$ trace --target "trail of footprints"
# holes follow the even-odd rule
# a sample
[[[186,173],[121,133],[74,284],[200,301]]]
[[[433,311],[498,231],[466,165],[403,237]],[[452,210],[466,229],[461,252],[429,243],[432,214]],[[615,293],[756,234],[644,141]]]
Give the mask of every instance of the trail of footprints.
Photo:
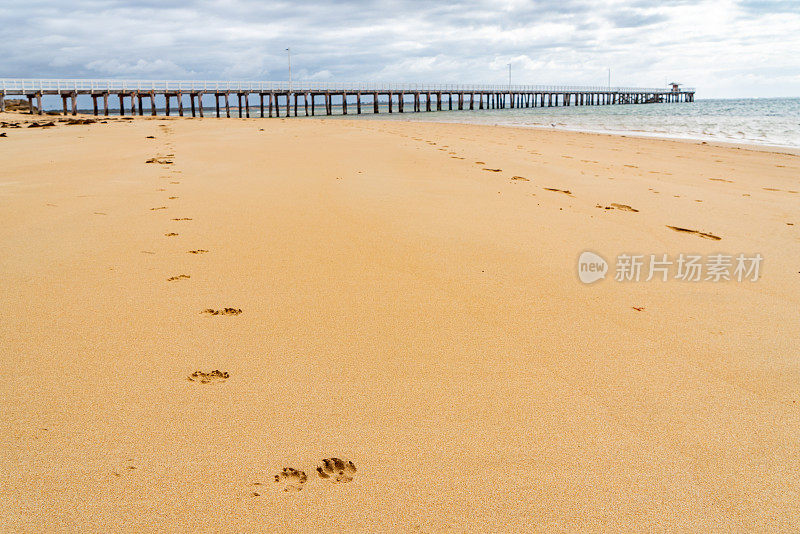
[[[717,240],[723,239],[716,235],[709,233],[677,226],[667,225],[666,227],[676,232],[696,235],[704,239]],[[639,210],[629,205],[620,203],[611,203],[607,206],[598,204],[594,207],[606,210],[614,210],[638,214]],[[464,160],[465,158],[460,156],[447,145],[444,145],[436,149],[447,153],[450,158]],[[474,164],[480,166],[483,171],[494,173],[499,173],[503,171],[499,168],[486,167],[486,162],[482,161],[475,161]],[[544,190],[552,192],[560,193],[573,198],[572,190],[550,187],[543,187]],[[529,178],[515,175],[511,177],[511,183],[531,182]],[[423,142],[431,146],[436,146],[437,142],[417,137],[410,137],[414,141]],[[599,164],[599,161],[582,159],[581,162],[586,163]],[[733,183],[729,180],[715,178],[710,178],[711,180],[727,182]],[[638,166],[630,164],[625,164],[624,167],[638,169]],[[763,188],[768,191],[781,191],[781,190],[770,188]],[[574,159],[572,156],[562,155],[567,159]],[[523,149],[523,146],[518,144],[517,149]],[[790,193],[797,193],[798,191],[791,190]],[[654,194],[659,192],[650,189]],[[409,137],[403,134],[398,134],[404,137]],[[540,154],[537,152],[531,152],[531,154]],[[695,202],[703,202],[699,200]]]
[[[351,461],[333,457],[323,459],[315,469],[320,480],[331,483],[342,483],[351,482],[356,471],[355,464]],[[308,480],[306,472],[300,469],[286,467],[274,476],[274,481],[284,492],[297,492],[303,489]],[[223,383],[229,379],[230,373],[216,369],[209,372],[198,370],[191,373],[185,380],[198,384],[210,385]],[[200,313],[213,316],[236,316],[242,313],[241,308],[225,307],[220,309],[210,308],[205,309]],[[174,153],[163,156],[157,156],[145,161],[149,164],[174,165]],[[132,460],[128,460],[125,464],[111,473],[116,477],[121,477],[124,473],[137,469]],[[179,274],[166,279],[170,282],[176,282],[192,278],[187,274]],[[209,253],[207,249],[198,248],[185,251],[189,254],[197,255]],[[191,217],[175,217],[171,221],[192,221]],[[176,237],[180,235],[176,232],[170,231],[163,234],[167,237]],[[169,209],[169,205],[149,208],[153,211]],[[159,126],[163,133],[172,133],[164,124]],[[254,490],[250,494],[255,497],[261,496],[258,490]],[[171,195],[167,200],[177,200],[179,196]],[[170,181],[170,185],[178,185],[181,181]],[[166,192],[167,188],[157,188],[158,192]],[[257,482],[252,485],[260,488],[263,483]],[[148,139],[156,139],[156,136],[147,136]],[[142,251],[151,254],[156,254],[150,251]],[[177,173],[181,171],[171,171]]]
[[[197,370],[187,377],[187,381],[203,384],[214,384],[226,381],[229,377],[229,372],[217,370],[208,372]],[[173,151],[165,154],[160,154],[145,161],[146,164],[155,164],[165,166],[175,165],[175,155]],[[200,312],[207,315],[216,316],[224,315],[231,316],[240,315],[243,311],[239,308],[225,307],[220,309],[208,308]],[[191,274],[178,274],[165,279],[172,283],[191,279]],[[163,123],[158,126],[161,133],[168,136],[173,130]],[[207,249],[198,248],[189,250],[186,252],[195,255],[209,253]],[[192,221],[192,217],[172,217],[170,221]],[[150,208],[151,211],[168,210],[168,205]],[[178,237],[179,233],[170,231],[163,234],[167,237]],[[170,193],[167,200],[178,200],[179,196]],[[169,172],[174,175],[182,172],[172,167]],[[165,144],[165,148],[169,150],[174,148],[168,140]],[[157,192],[168,192],[168,187],[159,187]],[[169,185],[178,185],[182,182],[175,180],[170,180]],[[148,135],[147,139],[158,139],[153,135]],[[163,179],[170,176],[162,176]]]

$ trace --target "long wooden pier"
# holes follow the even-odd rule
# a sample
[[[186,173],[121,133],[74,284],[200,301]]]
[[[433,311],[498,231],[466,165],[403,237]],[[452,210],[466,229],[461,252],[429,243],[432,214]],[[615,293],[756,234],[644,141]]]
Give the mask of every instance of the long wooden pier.
[[[286,82],[204,82],[180,81],[69,80],[28,80],[0,79],[0,111],[5,111],[5,96],[20,96],[29,100],[31,112],[43,113],[42,102],[44,96],[60,96],[64,114],[77,114],[79,96],[87,102],[90,97],[93,115],[109,115],[112,110],[109,106],[118,102],[117,114],[158,115],[159,104],[165,115],[177,114],[203,117],[211,109],[211,116],[231,117],[231,99],[237,117],[263,117],[279,117],[374,113],[399,113],[424,111],[506,109],[539,107],[635,104],[678,102],[694,102],[695,89],[673,86],[665,88],[574,86],[339,83],[314,82],[290,84]],[[207,106],[212,99],[214,106]]]

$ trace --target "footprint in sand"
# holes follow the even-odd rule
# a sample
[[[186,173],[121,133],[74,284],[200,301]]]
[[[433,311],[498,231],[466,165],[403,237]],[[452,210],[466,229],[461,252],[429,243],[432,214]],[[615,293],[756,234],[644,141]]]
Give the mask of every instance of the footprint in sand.
[[[490,172],[501,172],[502,170],[502,169],[484,168],[482,170]]]
[[[155,163],[165,165],[169,165],[173,164],[173,161],[168,159],[164,157],[156,157],[146,160],[146,163]]]
[[[262,494],[257,491],[251,491],[250,495],[253,497],[258,497]],[[251,484],[251,485],[255,487],[263,486],[264,485],[260,482],[255,482]]]
[[[162,207],[158,207],[150,208],[151,211],[159,210],[163,209],[167,209],[167,207],[165,206],[160,206]]]
[[[521,176],[514,176],[510,179],[512,180],[525,181],[530,181],[529,179]]]
[[[180,274],[181,275],[173,276],[168,278],[167,281],[178,281],[182,279],[189,279],[190,277],[190,275]]]
[[[284,467],[281,472],[280,472],[273,477],[275,482],[283,485],[283,491],[301,491],[307,480],[307,476],[304,471],[288,467]]]
[[[222,382],[229,378],[229,373],[216,370],[207,373],[200,371],[196,371],[187,377],[188,381],[198,382],[204,384]]]
[[[565,190],[554,188],[548,188],[546,187],[543,189],[554,192],[558,192],[563,193],[570,196],[572,195],[570,190]]]
[[[201,249],[194,249],[196,250],[191,250],[187,251],[188,253],[193,254],[198,254],[207,253],[208,251],[209,250]]]
[[[706,233],[695,230],[679,227],[667,225],[667,227],[677,232],[688,233],[697,235],[706,239],[715,240],[721,240],[721,237],[708,233]]]
[[[323,479],[330,479],[334,483],[349,482],[353,480],[353,476],[356,472],[356,468],[352,461],[346,461],[335,457],[333,458],[327,458],[322,460],[322,464],[316,468],[318,475]]]
[[[123,474],[132,472],[132,471],[136,470],[136,466],[134,464],[134,459],[127,459],[122,466],[117,469],[113,470],[112,473],[115,477],[119,477],[123,476]]]
[[[163,234],[168,237],[174,236],[178,236],[179,234],[174,232],[171,232]]]
[[[797,194],[798,192],[799,191],[793,190],[783,190],[774,188],[770,188],[764,187],[766,188],[762,188],[767,191],[784,192],[792,193]]]
[[[216,316],[217,315],[238,315],[242,313],[242,309],[234,308],[227,307],[220,310],[213,309],[209,308],[200,313],[202,313]]]
[[[622,211],[635,212],[639,212],[639,210],[631,207],[632,206],[621,204],[615,203],[611,203],[610,206],[614,208]]]

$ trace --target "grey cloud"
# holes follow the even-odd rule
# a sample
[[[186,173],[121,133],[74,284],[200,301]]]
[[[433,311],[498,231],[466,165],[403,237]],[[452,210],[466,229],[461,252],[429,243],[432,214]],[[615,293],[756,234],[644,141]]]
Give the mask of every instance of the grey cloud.
[[[743,11],[749,15],[760,15],[780,13],[800,13],[800,3],[796,0],[740,0],[737,5]]]
[[[622,28],[635,28],[648,26],[668,20],[668,16],[661,14],[647,14],[635,11],[625,10],[620,12],[611,14],[607,18],[615,27]]]

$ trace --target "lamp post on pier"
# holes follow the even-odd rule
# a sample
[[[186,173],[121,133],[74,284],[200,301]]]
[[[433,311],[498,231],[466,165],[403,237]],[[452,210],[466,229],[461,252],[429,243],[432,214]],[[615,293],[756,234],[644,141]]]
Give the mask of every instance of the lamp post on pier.
[[[288,74],[289,90],[290,92],[292,88],[292,84],[291,63],[291,52],[289,47],[286,48],[287,53],[288,65]]]

